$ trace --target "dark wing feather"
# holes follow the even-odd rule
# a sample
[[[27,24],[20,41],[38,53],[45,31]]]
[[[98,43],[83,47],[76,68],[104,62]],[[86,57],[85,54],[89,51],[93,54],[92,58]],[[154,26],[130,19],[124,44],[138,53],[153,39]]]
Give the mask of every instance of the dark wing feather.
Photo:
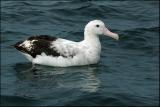
[[[52,36],[44,35],[40,35],[38,36],[32,36],[27,39],[28,40],[39,40],[40,39],[50,41],[54,41],[58,38]]]
[[[46,55],[59,56],[60,56],[60,53],[59,53],[55,50],[52,48],[50,48],[51,41],[52,42],[54,41],[58,38],[48,36],[46,35],[42,35],[38,36],[33,36],[27,39],[29,41],[34,41],[32,42],[31,42],[31,46],[29,50],[27,48],[24,44],[23,46],[23,41],[17,42],[14,46],[17,50],[21,51],[21,52],[29,54],[34,58],[38,55],[41,55],[41,53],[45,53]]]

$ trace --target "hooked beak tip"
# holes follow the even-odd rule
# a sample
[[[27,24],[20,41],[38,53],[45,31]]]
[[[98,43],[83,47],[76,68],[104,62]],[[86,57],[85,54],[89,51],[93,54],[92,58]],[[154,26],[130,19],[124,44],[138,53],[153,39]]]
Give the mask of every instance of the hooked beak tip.
[[[116,40],[118,41],[119,40],[119,36],[120,35],[116,34],[115,39]]]

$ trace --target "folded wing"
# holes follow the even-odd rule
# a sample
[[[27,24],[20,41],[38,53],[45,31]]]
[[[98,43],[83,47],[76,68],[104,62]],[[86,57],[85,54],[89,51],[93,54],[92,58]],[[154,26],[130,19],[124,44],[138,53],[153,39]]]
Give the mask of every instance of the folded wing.
[[[72,58],[78,54],[79,50],[77,47],[77,42],[73,42],[68,40],[57,38],[45,35],[41,35],[39,36],[33,36],[22,42],[22,41],[17,43],[14,45],[16,49],[22,52],[30,55],[34,58],[38,55],[41,55],[43,53],[47,55],[48,56],[50,55],[54,57],[58,57],[61,56],[65,58]]]

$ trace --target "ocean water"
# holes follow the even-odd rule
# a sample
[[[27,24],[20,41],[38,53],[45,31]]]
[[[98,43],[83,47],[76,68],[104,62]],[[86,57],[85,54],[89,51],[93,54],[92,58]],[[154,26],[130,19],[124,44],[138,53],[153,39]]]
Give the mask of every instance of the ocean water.
[[[158,106],[159,104],[159,1],[155,0],[115,1],[81,0],[49,1],[41,0],[37,1],[31,0],[27,0],[23,1],[19,0],[3,0],[1,3],[1,105],[13,105],[18,106],[22,105],[35,106],[72,106],[76,105],[87,106],[121,106]],[[100,37],[102,48],[101,59],[98,64],[78,67],[71,67],[63,68],[43,66],[38,65],[34,67],[18,52],[11,45],[30,36],[40,34],[45,34],[63,38],[76,41],[81,41],[83,38],[83,31],[85,24],[94,19],[99,19],[103,21],[110,30],[119,34],[120,36],[120,40],[116,41],[108,37]]]

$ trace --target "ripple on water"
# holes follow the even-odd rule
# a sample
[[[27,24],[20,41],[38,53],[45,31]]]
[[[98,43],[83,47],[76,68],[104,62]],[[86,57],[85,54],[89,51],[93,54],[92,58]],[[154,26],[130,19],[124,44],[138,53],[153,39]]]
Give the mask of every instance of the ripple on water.
[[[1,8],[1,66],[1,95],[2,93],[1,99],[2,105],[29,105],[33,106],[52,105],[88,105],[92,106],[97,105],[115,106],[120,105],[124,106],[129,105],[159,105],[159,74],[159,29],[158,24],[159,16],[158,1],[135,1],[131,2],[127,1],[103,1],[99,2],[92,0],[61,1],[30,1],[2,1]],[[102,45],[101,59],[99,64],[80,67],[76,67],[60,68],[36,65],[35,68],[15,50],[9,46],[32,35],[43,34],[47,34],[72,40],[79,41],[83,39],[83,32],[85,24],[89,21],[94,19],[99,19],[104,21],[110,30],[119,34],[120,36],[120,41],[115,41],[108,37],[100,37]]]

